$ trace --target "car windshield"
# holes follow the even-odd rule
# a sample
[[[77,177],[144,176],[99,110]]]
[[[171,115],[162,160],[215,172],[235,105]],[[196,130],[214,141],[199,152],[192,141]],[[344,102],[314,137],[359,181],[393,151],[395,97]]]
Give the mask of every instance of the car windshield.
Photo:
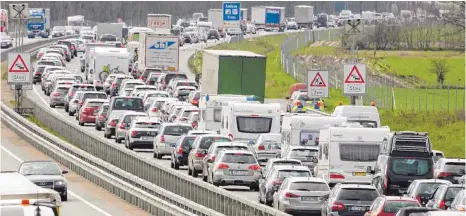
[[[56,65],[55,62],[49,61],[41,61],[37,62],[37,65],[44,65],[55,66]]]
[[[353,188],[343,188],[338,195],[337,200],[348,200],[367,201],[372,201],[376,199],[379,195],[375,189],[371,189]]]
[[[412,158],[406,159],[408,158],[393,158],[391,164],[390,168],[392,172],[398,175],[407,175],[418,176],[425,175],[431,172],[432,163],[432,159]]]
[[[273,162],[272,166],[283,165],[301,165],[301,162],[293,161],[280,161],[278,162]]]
[[[36,72],[38,72],[42,73],[44,71],[45,67],[46,66],[39,66],[38,68],[37,66]]]
[[[430,182],[432,183],[428,182],[430,183],[421,183],[419,186],[418,191],[417,189],[417,194],[426,194],[430,195],[434,193],[437,188],[441,185],[442,185],[442,183],[438,183]]]
[[[166,73],[165,78],[166,83],[169,83],[172,79],[176,78],[187,79],[187,76],[184,74],[179,74],[169,73],[171,74],[167,74]]]
[[[23,175],[61,175],[61,173],[60,169],[56,163],[52,162],[33,162],[29,163],[25,163],[21,165],[19,173]]]
[[[281,170],[279,171],[278,172],[278,179],[284,179],[290,177],[311,177],[311,175],[310,171],[304,170]]]
[[[187,134],[191,129],[192,131],[192,127],[188,126],[183,126],[175,125],[173,126],[169,126],[165,127],[164,132],[165,135],[180,136],[184,134]]]
[[[330,191],[330,190],[329,186],[325,183],[311,182],[292,182],[289,189],[291,190],[310,191]]]
[[[93,40],[93,36],[89,35],[84,35],[80,38],[87,40]]]
[[[101,42],[116,41],[117,41],[117,40],[116,36],[110,35],[103,35],[100,39]]]
[[[219,153],[220,151],[225,150],[250,150],[245,146],[218,146],[215,151],[214,153],[215,155]]]
[[[95,91],[95,87],[93,86],[73,86],[73,91]]]
[[[160,129],[161,125],[160,123],[156,122],[136,122],[136,123],[135,127],[138,128],[143,128],[156,129]]]
[[[228,142],[232,141],[228,138],[222,137],[203,137],[200,142],[199,148],[202,149],[208,149],[210,147],[212,143],[217,142]]]
[[[254,156],[250,154],[238,153],[228,153],[223,156],[221,161],[226,163],[230,163],[247,164],[255,164],[256,162],[256,161]]]
[[[115,100],[113,109],[116,110],[142,110],[144,109],[144,105],[142,99],[140,98],[119,98]]]
[[[454,173],[460,173],[460,170],[465,169],[465,162],[447,162],[445,165],[444,170],[445,172]]]
[[[168,98],[170,96],[166,93],[151,93],[150,95],[149,93],[147,97],[150,98],[160,97],[164,98]]]
[[[453,201],[454,199],[460,191],[464,189],[465,188],[459,187],[449,187],[446,192],[444,200],[445,199],[447,201]]]
[[[417,202],[409,201],[386,201],[384,205],[383,213],[394,213],[398,212],[401,208],[410,207],[419,207],[419,205]]]
[[[236,118],[238,131],[242,133],[269,133],[271,129],[272,123],[272,118],[260,117],[253,117],[237,116]]]

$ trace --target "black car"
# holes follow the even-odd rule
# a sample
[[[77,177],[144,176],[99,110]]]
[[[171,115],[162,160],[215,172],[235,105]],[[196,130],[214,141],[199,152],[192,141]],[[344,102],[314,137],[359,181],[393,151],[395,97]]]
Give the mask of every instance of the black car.
[[[435,191],[426,205],[426,207],[444,210],[447,210],[450,206],[452,202],[459,192],[465,189],[465,185],[440,185]]]
[[[42,74],[44,70],[47,65],[38,65],[35,69],[34,75],[33,78],[33,84],[36,84],[37,82],[41,82],[41,80]]]
[[[429,179],[423,179],[419,180],[414,180],[409,187],[406,193],[406,196],[416,199],[422,205],[420,206],[425,206],[437,188],[441,185],[448,185],[452,184],[450,182],[445,180]]]
[[[101,131],[103,127],[105,127],[106,118],[109,105],[108,103],[104,103],[103,106],[102,104],[98,110],[96,117],[95,128],[97,131]]]
[[[188,164],[188,157],[194,141],[196,137],[195,135],[182,135],[178,140],[175,145],[176,146],[172,149],[171,158],[171,168],[178,170],[180,166],[187,166]]]
[[[210,39],[214,39],[218,40],[220,39],[220,35],[218,31],[215,29],[210,29],[208,33],[208,34],[207,38]]]
[[[363,216],[367,212],[374,201],[379,195],[379,194],[375,187],[371,185],[349,184],[337,184],[332,190],[330,194],[324,197],[324,203],[322,206],[322,215],[340,215]]]

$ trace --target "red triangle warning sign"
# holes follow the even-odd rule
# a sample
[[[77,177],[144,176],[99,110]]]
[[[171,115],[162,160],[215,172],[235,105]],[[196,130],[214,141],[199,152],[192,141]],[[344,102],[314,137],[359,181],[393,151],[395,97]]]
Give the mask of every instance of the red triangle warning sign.
[[[29,70],[23,59],[19,53],[18,55],[9,69],[8,73],[9,72],[24,72],[28,73],[29,71]]]
[[[326,87],[325,81],[323,79],[319,72],[318,71],[310,84],[310,87]]]
[[[356,65],[354,65],[350,72],[345,80],[345,83],[352,84],[356,83],[361,84],[365,83],[365,82]],[[355,72],[357,73],[354,73]]]

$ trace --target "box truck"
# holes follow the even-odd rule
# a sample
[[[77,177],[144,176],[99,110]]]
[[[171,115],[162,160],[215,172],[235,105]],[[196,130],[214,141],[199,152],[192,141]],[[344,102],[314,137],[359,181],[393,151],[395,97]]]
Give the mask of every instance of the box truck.
[[[179,38],[176,36],[169,36],[152,33],[140,33],[139,37],[138,60],[138,72],[142,73],[146,68],[157,68],[161,69],[165,71],[170,71],[175,72],[179,70]]]
[[[147,14],[147,27],[152,29],[155,33],[160,34],[170,34],[171,32],[171,26],[172,26],[171,22],[172,16],[168,14]]]
[[[312,25],[314,21],[313,16],[314,18],[314,15],[313,6],[301,5],[299,5],[294,7],[294,17],[296,22],[298,26],[298,28],[305,28],[312,29]]]
[[[266,65],[266,57],[252,52],[246,51],[224,50],[205,50],[203,54],[202,77],[200,90],[202,94],[224,94],[247,95],[255,95],[262,102],[264,101],[265,91]]]
[[[97,24],[96,39],[99,40],[100,36],[104,34],[111,34],[116,36],[118,40],[122,38],[123,26],[123,24],[121,23],[99,23]]]
[[[85,21],[84,16],[80,15],[75,15],[77,16],[71,16],[67,17],[67,25],[72,27],[73,30],[77,33],[79,33],[82,26],[83,28]]]
[[[257,29],[263,29],[267,31],[271,31],[276,30],[282,31],[284,29],[285,25],[285,8],[283,7],[264,6],[261,6],[257,7],[252,7],[251,10],[251,22],[255,24]]]
[[[87,73],[87,82],[95,85],[96,89],[103,89],[104,82],[108,75],[112,73],[116,73],[128,75],[129,73],[128,64],[129,66],[129,54],[126,48],[97,47],[95,47],[93,52],[90,53],[89,73]]]

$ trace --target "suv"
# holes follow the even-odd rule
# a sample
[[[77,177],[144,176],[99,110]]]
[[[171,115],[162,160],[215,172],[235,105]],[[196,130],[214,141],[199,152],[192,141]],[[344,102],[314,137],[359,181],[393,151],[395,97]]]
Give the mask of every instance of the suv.
[[[375,187],[371,185],[349,184],[344,184],[338,183],[332,190],[329,195],[324,196],[325,203],[322,206],[322,215],[362,215],[369,210],[372,204],[377,197],[379,197],[379,193]]]
[[[165,123],[163,123],[160,129],[158,134],[155,138],[153,144],[154,152],[153,154],[154,158],[161,159],[165,155],[171,155],[171,150],[175,145],[176,141],[184,134],[188,133],[188,131],[192,130],[192,126],[188,124]]]
[[[203,163],[203,159],[206,155],[208,150],[213,143],[218,142],[230,142],[232,141],[229,136],[216,134],[206,134],[204,135],[199,135],[195,139],[188,157],[188,175],[192,175],[193,177],[197,177],[202,171]]]
[[[144,104],[142,99],[137,97],[133,97],[115,96],[116,97],[112,97],[109,103],[109,107],[107,113],[107,118],[113,111],[118,110],[123,110],[139,112],[144,112]]]
[[[432,196],[437,188],[442,185],[451,185],[451,182],[445,180],[429,179],[423,179],[419,180],[414,180],[408,188],[405,196],[410,197],[417,200],[421,205],[421,206],[425,206]]]
[[[166,73],[166,74],[163,78],[161,82],[161,86],[159,86],[158,90],[165,90],[172,79],[175,78],[188,79],[188,76],[187,78],[186,74],[170,72],[168,73]]]
[[[440,158],[434,166],[434,178],[447,180],[455,184],[459,184],[459,180],[465,173],[465,169],[466,159],[441,158]]]
[[[411,182],[417,179],[431,179],[434,177],[433,170],[433,163],[431,143],[427,133],[417,132],[404,131],[389,133],[383,140],[379,156],[374,168],[370,173],[374,175],[372,182],[381,194],[388,195],[400,195],[405,193]],[[372,169],[369,165],[368,169]]]
[[[143,81],[147,81],[146,80],[149,76],[150,73],[162,73],[163,71],[161,69],[157,68],[145,68],[143,71],[141,77],[140,75],[140,79]]]

